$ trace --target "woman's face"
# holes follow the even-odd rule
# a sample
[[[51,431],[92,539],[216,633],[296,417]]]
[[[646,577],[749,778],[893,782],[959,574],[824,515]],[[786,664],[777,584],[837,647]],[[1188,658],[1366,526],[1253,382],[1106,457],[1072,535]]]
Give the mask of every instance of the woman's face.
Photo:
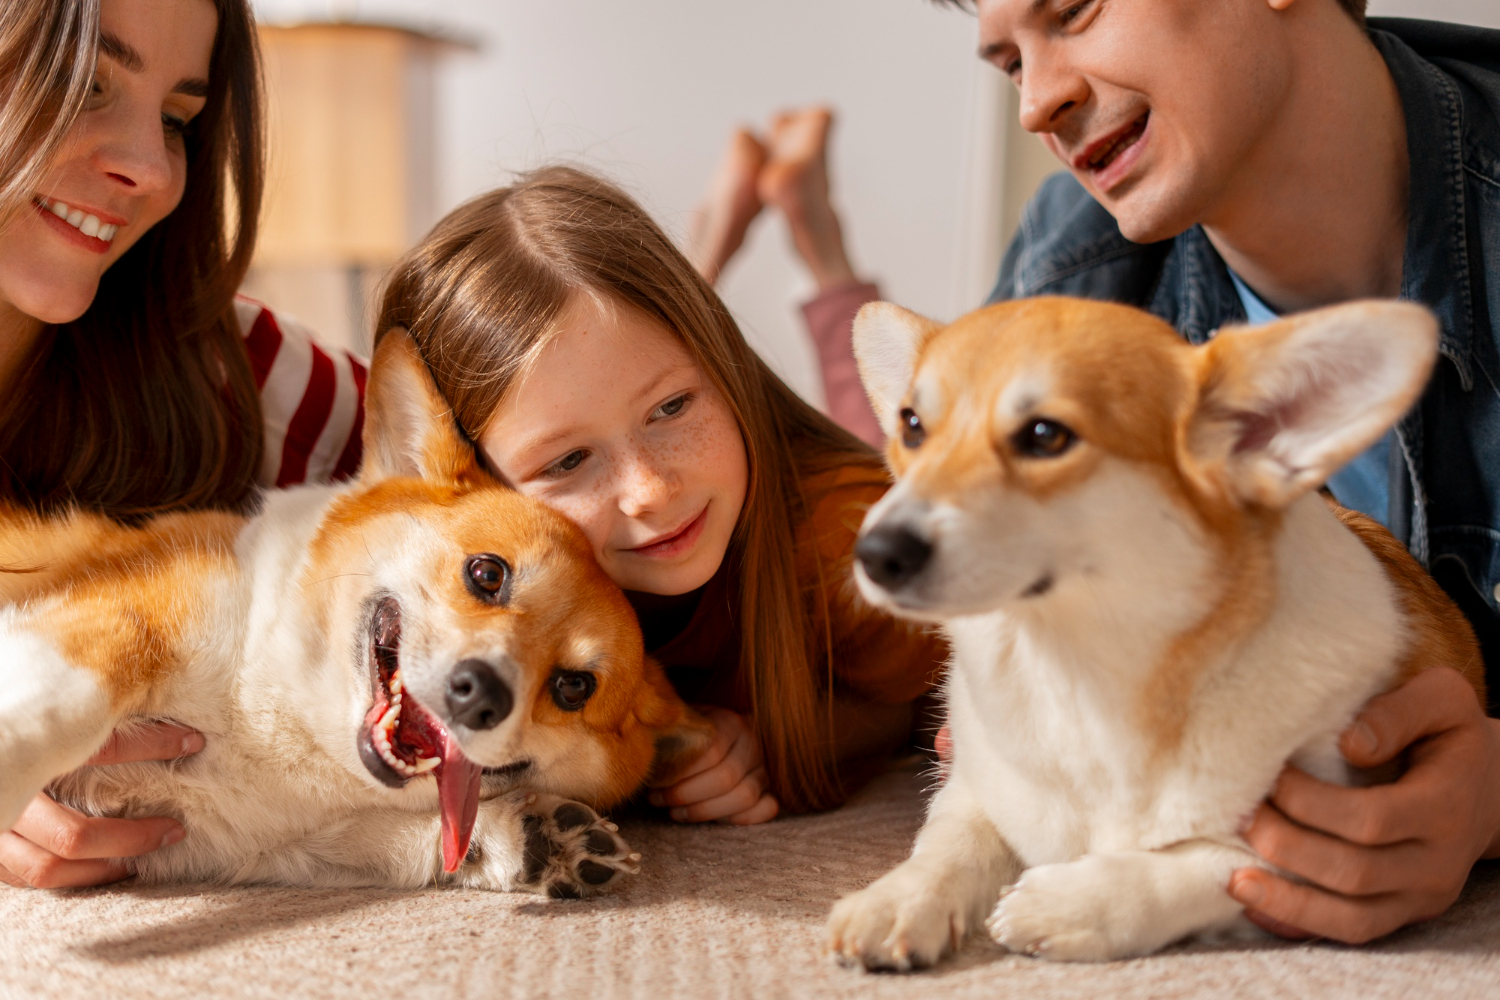
[[[98,67],[93,89],[82,113],[74,123],[32,205],[0,243],[0,302],[45,323],[65,323],[81,317],[93,300],[102,274],[130,247],[177,206],[186,185],[185,131],[204,105],[218,14],[210,0],[102,0]]]
[[[708,582],[721,564],[744,502],[749,474],[744,443],[730,410],[677,337],[662,325],[635,310],[579,294],[560,318],[557,331],[527,375],[512,386],[478,442],[495,469],[511,484],[569,517],[585,532],[604,571],[623,589],[666,595],[686,593]]]

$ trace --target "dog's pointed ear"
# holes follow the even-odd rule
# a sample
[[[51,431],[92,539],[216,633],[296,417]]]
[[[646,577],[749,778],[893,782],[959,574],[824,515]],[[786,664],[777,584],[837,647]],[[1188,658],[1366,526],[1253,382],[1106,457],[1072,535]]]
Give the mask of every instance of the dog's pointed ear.
[[[386,331],[379,341],[372,360],[366,397],[361,480],[371,482],[393,477],[415,477],[443,483],[459,483],[477,474],[479,464],[472,446],[460,432],[449,404],[444,400],[408,332],[398,327]]]
[[[853,349],[860,376],[879,423],[888,436],[894,436],[896,418],[901,402],[910,386],[922,345],[941,327],[937,323],[891,303],[871,302],[860,308],[853,325]]]
[[[1293,316],[1265,326],[1233,328],[1221,332],[1200,353],[1199,396],[1183,437],[1192,468],[1222,482],[1243,503],[1280,509],[1321,484],[1340,467],[1373,444],[1414,405],[1427,383],[1437,355],[1438,329],[1436,318],[1424,308],[1408,302],[1354,302]]]

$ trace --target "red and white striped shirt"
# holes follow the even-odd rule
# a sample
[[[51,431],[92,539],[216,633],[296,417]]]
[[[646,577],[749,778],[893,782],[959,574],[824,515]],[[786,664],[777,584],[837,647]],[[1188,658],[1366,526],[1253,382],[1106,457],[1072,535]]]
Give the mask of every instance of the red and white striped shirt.
[[[236,299],[236,312],[261,401],[264,424],[264,453],[257,481],[263,487],[285,487],[304,482],[327,482],[351,478],[359,467],[367,365],[348,351],[318,345],[309,330],[285,316],[277,316],[261,303],[241,296]]]

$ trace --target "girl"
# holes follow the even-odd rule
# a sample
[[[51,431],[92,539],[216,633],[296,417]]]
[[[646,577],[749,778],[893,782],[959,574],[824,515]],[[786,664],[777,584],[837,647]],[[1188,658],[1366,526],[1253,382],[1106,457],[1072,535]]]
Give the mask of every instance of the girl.
[[[244,506],[256,487],[351,471],[358,461],[358,369],[349,357],[319,351],[297,328],[234,296],[251,258],[262,185],[262,139],[254,26],[245,0],[5,0],[0,13],[0,499],[41,509],[77,504],[124,519],[172,509]],[[0,832],[0,882],[52,887],[93,884],[125,877],[119,858],[143,853],[184,835],[174,819],[90,819],[39,796],[10,832]],[[202,748],[202,735],[164,723],[110,744],[100,762],[176,757]]]
[[[834,806],[912,733],[912,703],[933,684],[946,653],[936,638],[865,608],[853,590],[848,560],[864,509],[885,491],[887,479],[876,454],[793,395],[750,349],[717,296],[650,218],[620,190],[579,170],[552,166],[458,208],[392,270],[377,330],[409,329],[462,427],[500,478],[567,514],[585,531],[603,568],[628,592],[641,618],[648,649],[664,664],[685,698],[707,704],[720,738],[690,777],[652,797],[680,820],[766,821],[782,807],[800,811]]]

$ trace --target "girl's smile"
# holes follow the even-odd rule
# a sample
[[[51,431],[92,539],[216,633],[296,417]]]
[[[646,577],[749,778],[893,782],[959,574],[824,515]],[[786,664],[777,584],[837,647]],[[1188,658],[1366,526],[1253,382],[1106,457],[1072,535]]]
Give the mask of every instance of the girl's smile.
[[[681,341],[658,320],[599,295],[576,294],[521,377],[511,387],[478,439],[495,470],[510,484],[565,514],[584,531],[602,567],[623,589],[666,595],[686,593],[705,584],[720,567],[742,509],[749,479],[745,446],[732,412]]]

